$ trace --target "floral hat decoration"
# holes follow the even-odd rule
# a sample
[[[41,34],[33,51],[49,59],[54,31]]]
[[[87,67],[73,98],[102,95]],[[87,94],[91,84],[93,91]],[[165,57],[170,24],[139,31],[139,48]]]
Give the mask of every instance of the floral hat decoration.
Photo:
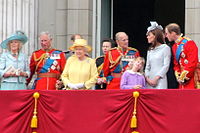
[[[163,27],[161,25],[157,25],[159,24],[155,21],[150,21],[151,27],[150,25],[147,29],[147,34],[151,31],[157,29],[163,30]]]

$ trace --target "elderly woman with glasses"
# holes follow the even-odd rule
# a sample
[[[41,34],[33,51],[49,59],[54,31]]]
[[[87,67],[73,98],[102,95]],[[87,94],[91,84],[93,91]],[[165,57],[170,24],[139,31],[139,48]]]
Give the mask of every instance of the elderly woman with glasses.
[[[74,43],[69,49],[75,52],[75,53],[73,56],[69,57],[64,69],[64,70],[61,76],[63,82],[66,89],[69,90],[84,90],[91,89],[95,84],[96,83],[98,74],[97,69],[95,62],[95,60],[88,57],[87,54],[87,53],[91,51],[91,47],[88,45],[86,40],[82,39],[76,39]]]
[[[25,54],[21,52],[22,45],[26,43],[27,41],[27,37],[24,33],[20,31],[15,31],[17,32],[13,34],[8,38],[1,43],[1,47],[4,49],[7,49],[7,51],[2,53],[1,57],[0,58],[0,68],[1,86],[1,90],[23,90],[27,89],[26,84],[26,79],[30,74],[28,63],[28,58]]]

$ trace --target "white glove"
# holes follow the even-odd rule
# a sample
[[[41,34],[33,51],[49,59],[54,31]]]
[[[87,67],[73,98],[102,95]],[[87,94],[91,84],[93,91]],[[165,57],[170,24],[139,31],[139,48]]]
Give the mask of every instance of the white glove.
[[[79,83],[74,85],[78,88],[83,88],[84,87],[84,83]]]
[[[67,86],[72,89],[75,90],[79,89],[78,88],[78,87],[75,86],[77,85],[70,83],[68,83]]]

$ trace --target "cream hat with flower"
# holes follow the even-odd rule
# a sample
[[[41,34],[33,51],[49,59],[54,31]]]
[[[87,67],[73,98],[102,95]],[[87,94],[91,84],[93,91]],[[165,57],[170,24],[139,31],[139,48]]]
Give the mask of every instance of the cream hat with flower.
[[[89,52],[93,49],[86,43],[88,42],[84,39],[76,39],[74,43],[70,48],[69,46],[69,50],[70,50],[74,51],[75,47],[84,47],[88,50],[86,51]]]

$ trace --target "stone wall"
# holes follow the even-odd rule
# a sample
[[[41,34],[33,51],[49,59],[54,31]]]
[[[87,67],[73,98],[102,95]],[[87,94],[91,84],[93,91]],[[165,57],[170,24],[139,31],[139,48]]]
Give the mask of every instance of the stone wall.
[[[185,35],[189,37],[195,41],[199,49],[200,47],[200,0],[186,0],[186,3],[185,8],[186,6],[185,15]],[[200,56],[200,49],[199,51],[199,58]]]

